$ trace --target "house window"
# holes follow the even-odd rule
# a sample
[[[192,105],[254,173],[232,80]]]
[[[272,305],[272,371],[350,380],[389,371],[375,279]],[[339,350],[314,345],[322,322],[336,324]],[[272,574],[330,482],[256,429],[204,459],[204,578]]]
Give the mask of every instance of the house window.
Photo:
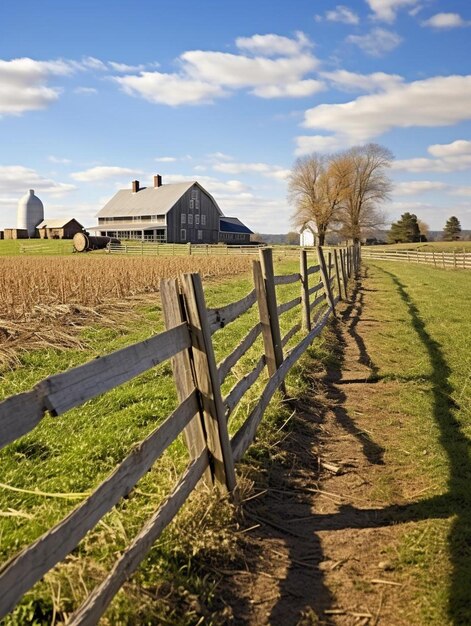
[[[181,229],[180,233],[180,237],[181,241],[186,241],[186,229]]]
[[[182,213],[181,216],[181,225],[186,224],[186,214]]]
[[[200,223],[200,216],[201,215],[197,214],[195,216],[195,225],[199,225]]]
[[[201,224],[202,226],[206,226],[206,215],[202,214],[201,217]]]
[[[198,240],[202,240],[203,238],[203,232],[202,230],[198,230],[197,232],[197,236]]]
[[[188,214],[188,225],[193,225],[193,214]]]

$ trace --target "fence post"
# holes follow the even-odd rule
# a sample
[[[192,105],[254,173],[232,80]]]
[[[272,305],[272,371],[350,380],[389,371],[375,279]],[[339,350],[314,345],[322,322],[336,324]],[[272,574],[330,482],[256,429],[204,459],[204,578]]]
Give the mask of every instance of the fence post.
[[[263,248],[259,253],[267,306],[275,356],[277,370],[283,361],[283,355],[281,338],[277,308],[276,294],[274,280],[274,274],[272,248]]]
[[[311,328],[310,313],[309,290],[307,256],[307,252],[305,249],[301,249],[300,254],[300,265],[301,287],[302,311],[302,328],[310,332]]]
[[[335,307],[327,271],[326,266],[325,260],[322,248],[319,245],[317,248],[317,252],[319,263],[321,276],[327,300],[332,310],[334,317],[336,317]]]
[[[445,263],[445,255],[443,251],[442,252],[442,265],[444,270],[446,266]]]
[[[186,317],[178,286],[177,279],[161,279],[160,284],[160,291],[164,321],[166,329],[170,329],[186,321]],[[173,374],[176,385],[177,397],[180,402],[184,401],[197,385],[194,372],[194,366],[190,350],[184,350],[171,359]],[[198,458],[206,446],[203,422],[203,413],[201,407],[200,414],[195,416],[184,430],[185,442],[192,460]],[[213,482],[211,470],[208,466],[203,475],[203,479],[206,486],[212,486]]]
[[[341,286],[341,282],[339,268],[339,264],[337,251],[335,248],[334,253],[334,260],[335,272],[337,280],[337,285],[339,297],[340,300],[342,300]]]
[[[331,278],[332,274],[332,254],[330,250],[329,249],[327,257],[328,269],[328,275],[329,279]]]
[[[435,253],[433,250],[432,253],[434,267],[436,267],[436,262]]]
[[[221,392],[205,302],[200,274],[183,274],[181,281],[187,316],[190,326],[194,371],[197,387],[200,391],[203,407],[207,444],[213,467],[215,482],[222,489],[226,488],[232,492],[236,486],[236,482],[234,464]]]
[[[345,250],[340,249],[340,262],[342,274],[342,278],[344,287],[345,299],[348,300],[348,280],[345,265]]]
[[[453,255],[454,269],[458,268],[457,267],[456,252],[457,251],[453,250]]]

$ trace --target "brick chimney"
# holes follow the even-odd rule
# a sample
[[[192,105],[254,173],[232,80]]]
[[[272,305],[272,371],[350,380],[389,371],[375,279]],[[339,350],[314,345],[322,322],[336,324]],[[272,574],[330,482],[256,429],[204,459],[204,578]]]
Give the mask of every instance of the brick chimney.
[[[133,193],[137,193],[139,190],[139,182],[138,180],[134,180],[133,182],[132,180],[132,191]]]
[[[162,176],[158,174],[154,176],[154,188],[158,188],[158,187],[162,186]]]

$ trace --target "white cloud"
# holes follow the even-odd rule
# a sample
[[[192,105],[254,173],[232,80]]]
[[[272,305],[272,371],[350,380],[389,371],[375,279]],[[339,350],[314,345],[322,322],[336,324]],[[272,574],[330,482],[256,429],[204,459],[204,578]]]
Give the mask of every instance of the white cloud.
[[[297,32],[294,40],[287,37],[274,34],[261,35],[257,34],[250,37],[240,37],[236,39],[236,46],[240,49],[244,50],[250,53],[257,54],[264,56],[297,56],[307,49],[311,48],[312,44],[303,32]]]
[[[168,163],[177,161],[177,158],[175,157],[168,156],[164,156],[162,157],[158,157],[154,159],[157,162],[166,162]]]
[[[74,89],[74,93],[86,95],[92,95],[98,93],[98,91],[96,88],[88,87],[78,87]]]
[[[324,87],[323,82],[304,78],[309,73],[318,68],[319,62],[308,50],[312,45],[303,33],[297,33],[295,39],[269,34],[237,39],[237,46],[251,53],[256,52],[257,56],[214,51],[194,50],[184,52],[179,58],[180,72],[169,74],[159,72],[141,72],[137,75],[128,75],[113,78],[122,88],[128,94],[142,97],[151,102],[176,106],[184,104],[195,104],[208,103],[230,94],[229,90],[248,89],[256,96],[266,98],[293,97],[303,97],[319,91]]]
[[[285,180],[291,171],[283,167],[260,162],[252,163],[227,162],[225,163],[220,163],[213,165],[213,169],[220,172],[232,174],[251,173],[260,174],[266,177],[273,178],[279,180]]]
[[[335,9],[326,11],[325,15],[325,19],[328,21],[345,23],[354,25],[359,24],[359,18],[357,14],[348,7],[343,5],[337,5]]]
[[[349,35],[346,40],[349,43],[355,44],[363,50],[367,54],[373,56],[381,56],[393,50],[401,43],[402,39],[397,33],[380,28],[375,28],[366,35]]]
[[[367,92],[386,91],[403,82],[403,78],[398,75],[381,72],[377,72],[369,74],[361,74],[352,72],[345,70],[338,70],[331,72],[322,72],[321,76],[329,81],[339,88],[346,91],[363,91]]]
[[[452,28],[469,26],[471,23],[470,21],[465,21],[459,14],[455,13],[439,13],[434,15],[428,19],[422,22],[422,25],[437,29],[448,29]]]
[[[325,90],[325,84],[321,81],[310,79],[305,80],[301,80],[297,82],[274,85],[266,85],[255,88],[252,93],[260,97],[265,98],[290,97],[305,97],[321,91]]]
[[[419,4],[419,0],[366,0],[374,14],[375,19],[391,23],[395,21],[397,12],[403,8],[409,7],[416,8]]]
[[[104,62],[94,57],[86,57],[81,60],[81,62],[76,65],[83,68],[102,71],[106,71],[107,67]]]
[[[440,76],[410,83],[399,83],[384,93],[362,96],[350,102],[339,104],[323,104],[307,110],[305,114],[304,127],[333,132],[338,144],[350,145],[367,141],[394,128],[405,128],[417,126],[430,127],[451,125],[471,118],[471,110],[469,106],[471,99],[471,76],[452,76],[444,77]]]
[[[420,181],[409,181],[396,183],[394,187],[394,193],[398,195],[413,195],[435,191],[442,191],[449,188],[448,184],[438,181],[432,181],[422,180]]]
[[[471,155],[471,141],[465,140],[457,140],[447,144],[434,144],[428,147],[428,152],[436,157],[451,157],[465,155]]]
[[[71,160],[66,158],[55,157],[54,155],[50,155],[49,157],[48,155],[48,160],[53,163],[58,164],[70,164],[71,162]]]
[[[342,149],[348,145],[348,140],[338,136],[310,135],[312,136],[300,136],[296,137],[296,148],[295,152],[297,156],[317,152],[323,153]]]
[[[34,189],[36,191],[50,194],[54,196],[61,196],[74,190],[76,187],[73,185],[54,181],[43,176],[34,169],[19,165],[12,165],[10,166],[0,166],[0,197],[9,196],[16,197],[16,201],[30,189]]]
[[[67,63],[63,61],[37,61],[30,58],[19,58],[8,61],[0,60],[0,115],[18,115],[31,110],[43,109],[57,100],[61,92],[61,88],[48,86],[48,81],[51,77],[68,75],[73,72],[73,68]]]
[[[418,158],[395,161],[393,164],[393,169],[415,172],[424,172],[428,171],[439,172],[446,172],[463,171],[471,168],[471,141],[465,140],[457,140],[447,144],[434,144],[428,147],[428,151],[434,158]]]
[[[177,174],[173,174],[171,175],[165,175],[163,182],[169,184],[178,183],[186,181],[193,181],[197,180],[203,187],[213,194],[221,194],[221,196],[225,194],[247,194],[251,188],[247,184],[235,179],[225,181],[209,176],[200,175],[196,178],[192,176]]]
[[[133,65],[128,65],[128,64],[109,61],[108,64],[111,68],[113,70],[117,72],[125,73],[132,72],[137,72],[142,71],[147,68],[145,64]]]
[[[142,173],[143,172],[138,172],[134,169],[114,166],[96,166],[82,171],[71,173],[70,176],[75,180],[83,182],[97,182],[119,177],[131,177]]]
[[[249,57],[227,53],[196,50],[186,52],[181,55],[187,73],[201,80],[227,87],[237,88],[248,87],[256,87],[262,85],[271,85],[288,82],[293,83],[299,80],[302,76],[318,67],[318,61],[312,55],[305,53],[294,56],[271,59],[263,57]]]
[[[225,91],[218,85],[196,79],[192,79],[184,75],[155,72],[141,72],[140,75],[129,75],[121,77],[114,77],[113,80],[119,84],[127,95],[138,96],[152,103],[176,106],[183,104],[195,104],[210,103],[216,98],[226,95]]]
[[[454,195],[467,196],[471,196],[471,186],[459,186],[455,188],[450,192]]]

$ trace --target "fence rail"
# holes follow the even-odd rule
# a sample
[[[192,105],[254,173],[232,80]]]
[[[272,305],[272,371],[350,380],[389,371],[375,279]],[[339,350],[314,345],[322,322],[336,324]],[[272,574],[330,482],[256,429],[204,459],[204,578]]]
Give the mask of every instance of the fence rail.
[[[288,372],[335,312],[335,305],[346,295],[348,279],[359,269],[359,249],[338,249],[328,255],[327,264],[322,249],[318,248],[318,266],[307,267],[307,250],[300,251],[300,273],[274,276],[271,247],[258,250],[259,259],[253,262],[254,290],[238,301],[223,307],[210,309],[206,308],[200,275],[184,274],[180,280],[163,280],[160,287],[163,312],[167,330],[146,340],[41,381],[32,391],[11,397],[0,403],[0,448],[35,428],[47,412],[56,416],[93,398],[170,359],[180,404],[170,416],[147,436],[85,500],[56,525],[0,568],[0,619],[13,609],[25,593],[52,568],[69,554],[83,538],[137,483],[182,432],[190,455],[190,463],[168,496],[117,560],[112,570],[71,617],[70,625],[95,624],[121,587],[142,561],[154,542],[177,513],[201,479],[208,485],[231,491],[236,487],[234,462],[239,461],[254,438],[267,406],[277,389],[282,389]],[[211,337],[248,311],[257,302],[260,319],[230,354],[217,365]],[[228,431],[228,421],[236,406],[261,375],[266,367],[269,377],[256,405],[238,431],[230,439]],[[231,370],[253,345],[261,333],[263,338],[264,352],[254,367],[234,385],[224,399],[221,393],[221,385]],[[294,324],[283,339],[280,334],[279,317],[300,305],[302,321]],[[278,304],[276,287],[300,282],[300,297]],[[302,327],[307,333],[292,350],[284,354],[285,345]],[[309,279],[317,276],[317,284],[309,285]],[[323,292],[312,301],[310,296],[319,291]]]
[[[433,265],[435,267],[458,269],[471,269],[471,253],[467,252],[457,252],[423,251],[415,250],[411,251],[403,250],[374,250],[367,248],[362,248],[362,258],[366,259],[379,260],[400,261],[421,264]]]

